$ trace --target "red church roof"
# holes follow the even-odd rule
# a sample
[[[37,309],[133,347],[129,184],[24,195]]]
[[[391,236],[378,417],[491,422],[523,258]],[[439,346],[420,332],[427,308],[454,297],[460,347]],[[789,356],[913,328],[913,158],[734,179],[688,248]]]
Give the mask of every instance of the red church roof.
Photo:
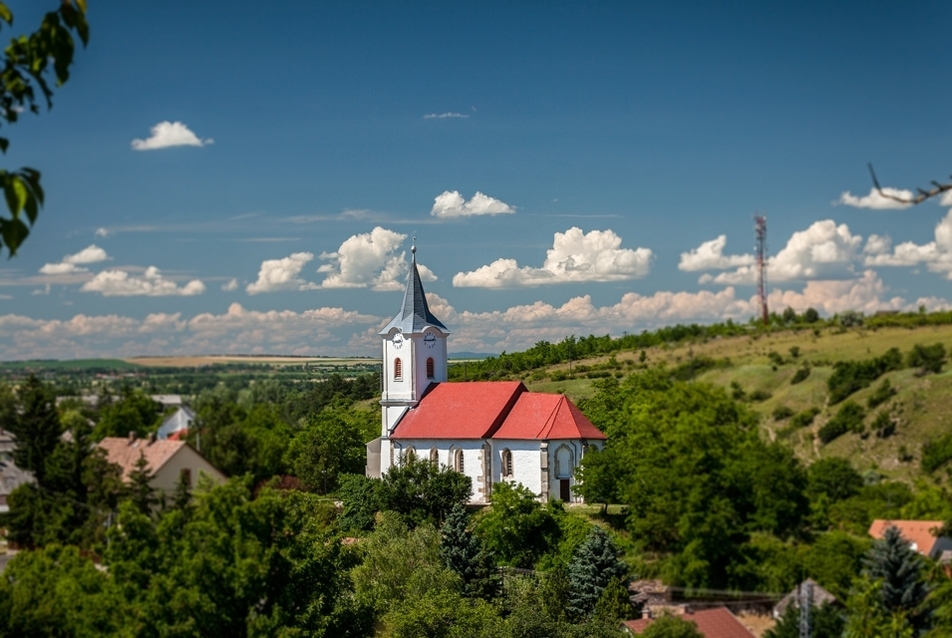
[[[602,439],[606,438],[581,412],[565,395],[528,392],[519,396],[518,401],[501,426],[492,437],[498,439],[520,439],[541,440],[564,439]]]
[[[482,439],[487,438],[541,440],[564,439],[603,439],[607,438],[581,412],[576,406],[563,395],[528,392],[522,382],[478,382],[438,383],[430,387],[417,406],[409,410],[399,422],[391,436],[394,439]]]
[[[520,381],[507,382],[475,382],[439,383],[431,385],[417,406],[409,410],[399,422],[390,438],[397,439],[429,438],[434,439],[448,438],[453,439],[482,439],[492,435],[512,408],[520,394],[528,391]]]

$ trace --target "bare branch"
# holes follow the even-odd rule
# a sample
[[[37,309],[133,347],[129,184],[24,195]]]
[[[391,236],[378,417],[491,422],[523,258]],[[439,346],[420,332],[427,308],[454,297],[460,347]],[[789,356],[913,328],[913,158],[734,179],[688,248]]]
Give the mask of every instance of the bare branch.
[[[930,182],[935,188],[928,190],[917,188],[918,195],[912,198],[899,196],[885,192],[879,183],[871,163],[868,165],[875,190],[878,192],[881,197],[906,204],[915,205],[940,194],[947,191],[952,191],[952,183],[943,184],[933,180]]]

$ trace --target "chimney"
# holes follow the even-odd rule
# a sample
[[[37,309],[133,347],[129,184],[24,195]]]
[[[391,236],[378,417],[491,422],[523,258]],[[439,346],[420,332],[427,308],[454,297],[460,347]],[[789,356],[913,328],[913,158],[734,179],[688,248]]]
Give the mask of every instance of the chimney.
[[[642,610],[642,619],[651,619],[652,617],[652,613],[649,607],[645,606]]]
[[[128,435],[128,440],[130,445],[135,442],[137,436],[135,431],[130,431]]]
[[[156,433],[154,432],[153,432],[148,435],[148,444],[150,445],[156,441],[157,437]]]

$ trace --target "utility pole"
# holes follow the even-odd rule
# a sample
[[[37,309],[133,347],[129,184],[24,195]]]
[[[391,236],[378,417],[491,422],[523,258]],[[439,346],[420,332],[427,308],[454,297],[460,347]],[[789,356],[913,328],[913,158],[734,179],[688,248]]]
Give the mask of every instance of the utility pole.
[[[800,613],[799,622],[799,634],[800,638],[811,638],[811,623],[810,614],[812,606],[813,592],[813,588],[812,583],[805,581],[799,587],[799,609]]]
[[[756,247],[756,262],[758,274],[758,287],[757,292],[761,307],[762,321],[766,327],[769,323],[769,317],[767,297],[767,247],[766,242],[767,232],[766,217],[759,215],[754,217],[755,223],[755,233],[757,242]]]

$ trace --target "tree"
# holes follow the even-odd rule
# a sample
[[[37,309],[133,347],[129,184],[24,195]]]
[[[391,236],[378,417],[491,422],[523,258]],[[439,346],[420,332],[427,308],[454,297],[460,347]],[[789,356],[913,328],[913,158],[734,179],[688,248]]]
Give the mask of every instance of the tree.
[[[32,472],[38,484],[42,487],[46,487],[46,462],[59,442],[62,431],[55,405],[55,396],[52,389],[31,374],[17,393],[14,410],[0,426],[13,434],[16,439],[17,445],[13,455],[14,462],[20,469]]]
[[[704,638],[697,628],[696,624],[668,614],[665,614],[656,619],[640,634],[641,638]]]
[[[483,537],[488,549],[504,563],[514,567],[530,568],[546,553],[556,546],[562,532],[549,504],[543,505],[531,491],[523,485],[502,482],[495,485],[490,499],[491,507],[477,521],[476,531]]]
[[[470,478],[447,467],[440,468],[426,460],[411,458],[399,466],[392,466],[382,478],[379,490],[380,508],[400,513],[412,526],[427,522],[439,525],[443,522],[455,505],[467,502],[472,493],[472,483]]]
[[[73,35],[78,36],[85,47],[88,42],[89,32],[85,15],[86,0],[60,0],[60,8],[46,14],[36,32],[13,39],[4,52],[3,69],[0,75],[0,119],[7,124],[14,124],[23,110],[39,113],[38,101],[43,98],[48,109],[52,107],[51,71],[57,87],[69,80],[69,69],[72,64],[75,46]],[[27,236],[44,201],[44,193],[40,183],[41,174],[36,169],[24,167],[16,171],[0,170],[0,186],[3,190],[10,217],[0,216],[0,251],[6,246],[9,256],[13,256]],[[0,3],[0,20],[12,26],[14,16],[5,3]],[[0,136],[0,151],[6,152],[10,140]]]
[[[129,475],[129,488],[130,500],[139,512],[145,515],[152,515],[158,503],[158,498],[151,484],[153,477],[149,464],[144,455],[140,451],[140,456]]]
[[[601,527],[592,526],[590,533],[583,543],[577,548],[572,560],[567,567],[570,584],[568,607],[570,614],[577,618],[583,618],[592,614],[604,590],[617,579],[627,586],[628,567],[618,557],[618,549],[608,535]]]
[[[337,490],[339,474],[363,472],[366,461],[366,441],[373,437],[379,425],[379,415],[365,410],[337,409],[326,408],[309,419],[306,427],[295,435],[288,448],[285,456],[287,464],[293,474],[299,478],[310,488],[323,494]]]
[[[902,537],[898,529],[893,526],[886,530],[882,539],[875,542],[865,558],[865,575],[870,579],[881,583],[879,590],[879,599],[884,610],[890,614],[900,614],[909,620],[910,625],[919,630],[927,628],[929,624],[929,613],[925,606],[930,589],[924,577],[924,566],[921,558]]]
[[[827,457],[816,461],[808,468],[808,480],[807,493],[812,499],[822,495],[828,497],[832,503],[857,495],[863,486],[862,476],[855,470],[847,459],[840,457]]]
[[[913,638],[918,634],[906,614],[901,611],[891,611],[884,606],[882,596],[882,582],[877,580],[866,580],[858,579],[854,591],[846,603],[848,614],[843,634],[844,638]]]
[[[845,625],[845,619],[842,612],[838,607],[831,604],[827,604],[819,607],[812,606],[810,611],[811,627],[811,638],[841,638]],[[765,638],[800,638],[800,608],[795,605],[788,605],[784,615],[780,618],[775,626],[766,632]]]
[[[480,538],[468,529],[470,518],[463,504],[458,502],[451,511],[441,530],[441,541],[440,552],[445,564],[463,580],[463,594],[469,597],[476,597],[490,600],[495,597],[499,584],[495,571],[496,567],[490,552],[486,551]]]
[[[152,400],[150,396],[141,391],[126,385],[121,389],[118,401],[106,403],[101,409],[99,421],[94,430],[94,437],[99,440],[106,437],[125,437],[134,432],[137,436],[144,437],[157,427],[160,416],[161,404]]]

